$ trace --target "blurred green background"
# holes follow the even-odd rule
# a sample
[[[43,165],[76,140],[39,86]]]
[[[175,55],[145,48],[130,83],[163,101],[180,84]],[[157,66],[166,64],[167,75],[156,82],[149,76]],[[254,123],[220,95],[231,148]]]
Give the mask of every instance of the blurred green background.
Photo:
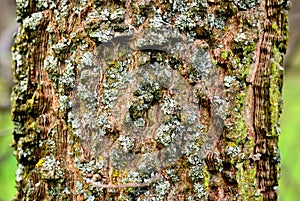
[[[12,142],[12,128],[13,126],[10,120],[10,94],[12,83],[12,74],[11,63],[10,48],[13,42],[12,35],[16,31],[17,27],[15,20],[15,1],[11,0],[0,0],[0,67],[0,201],[7,201],[11,199],[16,192],[15,187],[15,172],[17,168],[17,164],[16,160],[13,156],[13,149],[9,146]]]
[[[284,104],[283,113],[281,119],[281,133],[279,145],[281,151],[282,169],[280,183],[279,187],[280,191],[280,201],[296,201],[300,200],[298,193],[300,189],[300,147],[299,143],[300,133],[300,23],[300,0],[292,0],[292,8],[290,12],[290,35],[288,55],[286,56],[285,63],[286,70],[283,92]],[[15,173],[18,164],[13,156],[13,149],[9,146],[12,141],[12,124],[10,120],[10,110],[9,99],[10,89],[12,85],[11,77],[11,66],[9,62],[10,58],[8,50],[12,42],[12,34],[16,29],[14,5],[14,1],[10,0],[0,0],[1,5],[0,10],[0,86],[0,201],[7,201],[11,199],[16,192],[14,187]]]

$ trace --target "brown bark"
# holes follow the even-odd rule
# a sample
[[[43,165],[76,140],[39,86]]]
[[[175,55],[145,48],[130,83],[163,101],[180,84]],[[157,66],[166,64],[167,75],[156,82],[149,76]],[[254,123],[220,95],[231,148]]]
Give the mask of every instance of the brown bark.
[[[17,5],[18,20],[21,24],[13,50],[15,86],[13,94],[14,148],[19,165],[16,178],[18,193],[15,200],[276,200],[278,196],[278,183],[280,160],[278,148],[279,116],[281,111],[282,57],[286,50],[287,30],[287,2],[277,0],[201,1],[142,1],[90,1],[82,2],[50,1],[44,2],[25,1]]]

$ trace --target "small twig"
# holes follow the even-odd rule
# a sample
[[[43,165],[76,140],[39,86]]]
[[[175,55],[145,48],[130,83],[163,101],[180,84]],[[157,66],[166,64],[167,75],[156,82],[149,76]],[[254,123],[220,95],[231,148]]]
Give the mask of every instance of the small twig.
[[[130,187],[134,188],[141,187],[145,187],[150,185],[154,182],[158,180],[158,179],[162,176],[158,175],[157,176],[150,180],[150,181],[142,183],[132,183],[116,184],[102,184],[98,182],[95,182],[91,180],[87,180],[87,183],[91,184],[96,187],[105,188],[109,188],[113,189],[120,188],[130,188]]]

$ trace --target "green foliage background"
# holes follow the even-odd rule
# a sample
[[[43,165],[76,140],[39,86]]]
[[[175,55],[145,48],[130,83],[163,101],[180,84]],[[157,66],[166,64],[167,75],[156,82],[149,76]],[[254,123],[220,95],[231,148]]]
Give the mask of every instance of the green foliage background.
[[[284,108],[283,113],[281,117],[281,134],[279,142],[279,145],[281,153],[282,169],[280,183],[279,187],[280,193],[281,201],[299,201],[300,177],[300,147],[299,143],[300,125],[300,68],[298,67],[293,69],[292,69],[286,73],[283,91],[284,104]],[[300,65],[300,58],[299,63]]]
[[[12,123],[10,120],[10,112],[8,111],[1,111],[0,114],[0,201],[7,201],[11,199],[14,195],[16,191],[14,187],[15,181],[15,172],[17,168],[17,164],[16,160],[13,156],[13,149],[9,146],[12,142],[12,133],[11,135],[12,127]]]

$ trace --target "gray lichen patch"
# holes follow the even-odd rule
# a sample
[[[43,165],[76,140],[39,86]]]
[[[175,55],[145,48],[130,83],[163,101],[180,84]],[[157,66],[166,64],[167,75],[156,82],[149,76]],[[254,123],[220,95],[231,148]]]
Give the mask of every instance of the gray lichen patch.
[[[243,10],[251,9],[256,8],[256,6],[260,4],[262,2],[259,0],[246,0],[242,1],[234,0],[234,2],[238,7],[239,8]]]
[[[207,92],[221,86],[215,85],[213,81],[218,75],[218,68],[217,71],[207,49],[209,44],[198,42],[191,42],[183,35],[160,17],[155,16],[148,21],[150,28],[135,32],[128,32],[124,35],[116,33],[114,38],[108,37],[104,40],[99,37],[95,38],[96,43],[100,41],[104,42],[98,47],[97,51],[84,53],[81,62],[76,79],[77,85],[73,90],[72,108],[69,113],[70,123],[79,145],[88,156],[96,159],[96,164],[103,164],[96,169],[90,170],[89,166],[83,162],[84,157],[75,164],[86,175],[90,172],[97,172],[101,175],[97,181],[107,185],[112,182],[122,185],[129,182],[144,183],[154,175],[166,170],[170,172],[169,168],[176,165],[186,156],[187,165],[192,167],[189,176],[192,181],[199,182],[194,188],[198,198],[206,195],[200,185],[204,186],[204,173],[202,169],[206,152],[214,146],[214,140],[220,136],[222,132],[221,128],[225,117],[224,113],[226,105],[221,94],[213,96]],[[202,107],[199,103],[200,95],[211,99],[211,110],[207,114],[207,122],[202,125],[201,115],[198,111]],[[170,189],[170,181],[162,181],[155,184],[156,188],[157,199],[163,199]],[[171,174],[173,182],[177,182],[180,176],[175,172]],[[103,20],[109,20],[112,16],[103,10]],[[140,190],[130,188],[128,192],[138,195]],[[199,95],[199,85],[208,88]],[[127,176],[132,174],[139,175],[137,180]],[[99,33],[101,38],[107,34]],[[217,89],[219,94],[223,90]],[[214,136],[207,135],[214,132]]]
[[[36,30],[36,28],[39,24],[41,21],[43,17],[43,13],[41,12],[37,12],[32,14],[28,17],[24,19],[23,24],[24,28],[27,29]]]

